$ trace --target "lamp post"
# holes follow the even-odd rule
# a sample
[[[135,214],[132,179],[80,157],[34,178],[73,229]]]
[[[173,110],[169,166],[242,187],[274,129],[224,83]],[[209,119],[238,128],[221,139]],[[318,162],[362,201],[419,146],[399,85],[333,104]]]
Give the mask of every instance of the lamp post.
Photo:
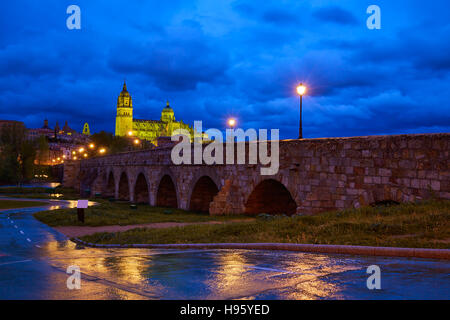
[[[299,129],[299,139],[303,139],[302,128],[302,98],[306,91],[306,88],[301,82],[299,86],[297,86],[297,93],[299,94],[300,98],[300,112]]]
[[[233,129],[236,124],[236,120],[234,118],[230,118],[229,120],[228,118],[228,124],[231,129]]]

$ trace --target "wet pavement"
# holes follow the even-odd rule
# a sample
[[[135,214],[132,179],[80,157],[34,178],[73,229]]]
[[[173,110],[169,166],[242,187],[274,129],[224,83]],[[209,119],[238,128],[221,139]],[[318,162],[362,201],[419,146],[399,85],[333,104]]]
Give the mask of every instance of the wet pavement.
[[[450,261],[319,254],[279,251],[225,250],[162,250],[140,249],[107,249],[87,248],[74,244],[63,235],[34,219],[31,214],[42,209],[26,208],[0,212],[0,299],[450,299]],[[366,285],[368,275],[365,270],[371,265],[378,265],[381,270],[381,290],[369,290]],[[81,289],[68,290],[66,282],[69,276],[65,270],[70,266],[78,266],[81,271]],[[47,209],[55,209],[64,206],[74,206],[75,202],[54,200]]]

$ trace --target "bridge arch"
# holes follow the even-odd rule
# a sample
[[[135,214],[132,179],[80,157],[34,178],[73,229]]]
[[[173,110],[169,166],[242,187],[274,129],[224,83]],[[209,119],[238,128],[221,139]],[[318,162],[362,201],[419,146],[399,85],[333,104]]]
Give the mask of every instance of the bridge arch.
[[[137,203],[149,203],[149,193],[150,195],[148,181],[146,176],[143,172],[139,172],[137,176],[134,187],[134,201]]]
[[[106,197],[114,197],[115,195],[115,180],[114,175],[112,170],[108,172],[107,171],[106,183],[105,187],[104,194]]]
[[[124,171],[123,171],[120,176],[119,180],[118,189],[118,199],[121,200],[130,200],[130,194],[129,181],[127,173]]]
[[[273,214],[282,214],[291,215],[296,214],[297,204],[288,189],[283,183],[275,179],[265,179],[256,184],[245,202],[244,207],[245,208],[244,213],[250,215],[254,215],[262,213]]]
[[[192,211],[205,212],[209,213],[209,209],[210,205],[214,198],[219,192],[220,185],[215,181],[208,175],[201,175],[198,179],[194,180],[188,201],[190,202],[188,208]]]
[[[82,170],[80,177],[81,177],[80,182],[81,180],[80,187],[80,195],[83,197],[89,197],[91,194],[92,187],[95,180],[97,179],[98,175],[98,170],[96,169],[87,169],[83,171]]]
[[[163,207],[178,208],[178,195],[176,187],[175,182],[171,174],[165,173],[161,178],[158,184],[156,194],[156,206]]]

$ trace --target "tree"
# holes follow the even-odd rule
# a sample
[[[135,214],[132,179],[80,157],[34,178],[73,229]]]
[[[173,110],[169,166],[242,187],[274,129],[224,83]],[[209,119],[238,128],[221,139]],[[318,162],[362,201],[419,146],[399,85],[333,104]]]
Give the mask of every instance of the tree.
[[[19,183],[32,178],[34,169],[34,161],[36,153],[36,149],[33,143],[26,140],[26,129],[21,123],[13,123],[12,125],[3,127],[0,133],[0,183]]]
[[[91,141],[99,147],[104,147],[109,151],[107,152],[111,154],[115,153],[128,151],[133,150],[134,146],[132,140],[128,137],[115,136],[111,133],[106,132],[102,131],[91,135]]]

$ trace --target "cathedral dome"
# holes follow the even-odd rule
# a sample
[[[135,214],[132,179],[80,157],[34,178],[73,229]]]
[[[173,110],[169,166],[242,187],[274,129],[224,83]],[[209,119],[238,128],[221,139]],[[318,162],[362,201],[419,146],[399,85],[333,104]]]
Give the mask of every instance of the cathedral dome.
[[[132,100],[131,96],[127,90],[126,83],[127,82],[124,82],[123,89],[120,94],[118,98],[117,105],[118,109],[120,107],[127,107],[132,108]]]
[[[161,115],[161,121],[166,122],[175,121],[174,112],[174,111],[170,106],[168,100],[166,105],[167,106],[163,108]]]

